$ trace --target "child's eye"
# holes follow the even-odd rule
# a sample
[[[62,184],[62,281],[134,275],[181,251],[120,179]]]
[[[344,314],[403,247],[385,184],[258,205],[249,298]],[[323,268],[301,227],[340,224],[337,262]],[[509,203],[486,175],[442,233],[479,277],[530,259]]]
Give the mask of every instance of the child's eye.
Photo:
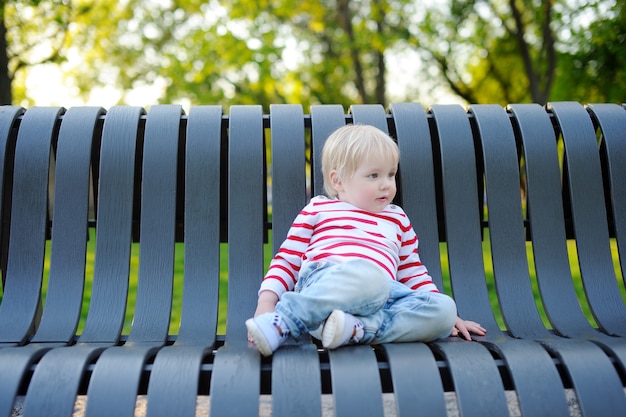
[[[376,173],[371,173],[373,174],[369,174],[369,178],[374,179],[378,178],[378,174]]]

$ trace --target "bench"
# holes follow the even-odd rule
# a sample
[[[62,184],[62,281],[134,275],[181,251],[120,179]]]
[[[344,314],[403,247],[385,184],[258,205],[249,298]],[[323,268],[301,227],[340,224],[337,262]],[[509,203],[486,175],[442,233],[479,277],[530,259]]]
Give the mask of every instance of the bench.
[[[388,416],[387,399],[391,399],[393,415],[446,416],[450,393],[460,416],[508,416],[511,400],[524,416],[567,416],[573,412],[567,396],[572,395],[582,416],[607,416],[626,411],[626,309],[623,280],[626,258],[626,108],[612,104],[583,105],[560,101],[544,107],[535,104],[497,105],[434,105],[426,111],[417,103],[351,106],[347,113],[340,105],[313,105],[307,115],[300,105],[272,105],[266,114],[260,106],[196,106],[185,115],[180,106],[94,108],[0,108],[0,150],[2,299],[0,306],[0,416],[11,415],[19,401],[25,415],[70,416],[79,397],[86,401],[86,416],[133,416],[140,397],[149,416],[195,415],[200,399],[209,399],[211,416],[251,416],[261,413],[260,398],[269,399],[267,416],[321,416],[329,401],[335,416]],[[308,337],[290,341],[267,359],[248,346],[244,321],[254,313],[258,287],[267,265],[264,243],[274,252],[286,234],[291,222],[310,196],[323,192],[319,154],[325,137],[344,123],[373,124],[397,139],[401,152],[397,201],[411,218],[419,236],[421,256],[439,288],[454,296],[461,316],[481,323],[489,332],[471,343],[454,336],[437,342],[344,347],[330,352]],[[129,283],[133,242],[140,247],[136,286]],[[226,331],[218,335],[219,305],[227,301]],[[130,303],[135,311],[130,331],[124,331],[125,313]],[[89,239],[95,239],[95,260],[85,256]],[[184,267],[173,262],[182,242]],[[173,290],[182,290],[182,304],[173,303]],[[219,271],[227,269],[227,294]],[[173,310],[180,314],[180,323],[170,324]],[[575,281],[582,281],[584,293],[576,292]],[[228,263],[220,266],[220,252]]]

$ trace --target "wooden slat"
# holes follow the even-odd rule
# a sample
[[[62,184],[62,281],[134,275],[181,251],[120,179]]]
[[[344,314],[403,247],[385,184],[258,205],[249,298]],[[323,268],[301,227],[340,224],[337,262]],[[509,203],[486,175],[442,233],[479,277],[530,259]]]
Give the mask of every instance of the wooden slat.
[[[567,406],[558,374],[549,356],[542,347],[534,343],[513,340],[492,329],[485,338],[480,338],[486,347],[505,358],[508,369],[515,381],[519,397],[542,398],[546,402],[532,401],[523,405],[528,415],[555,415],[567,413]],[[404,195],[408,192],[421,197],[405,207],[414,222],[422,221],[421,237],[426,230],[432,236],[437,237],[436,197],[433,184],[434,180],[432,148],[422,144],[422,152],[404,152],[403,160],[408,167],[432,167],[420,169],[420,177],[411,175],[410,181],[400,181]],[[399,399],[403,391],[417,391],[409,381],[417,378],[405,369],[407,365],[393,367],[393,362],[390,356],[390,364],[396,395]],[[437,410],[443,393],[439,393],[441,383],[431,376],[425,384],[435,384],[429,387],[429,393],[423,401],[430,408]],[[423,118],[424,113],[419,105],[405,107],[406,114],[396,113],[397,107],[393,105],[395,125],[405,122],[402,118],[417,117]],[[528,372],[528,355],[533,355],[533,359],[542,366],[539,371],[543,375]],[[430,241],[420,239],[420,255],[424,247],[433,246],[433,252],[438,253],[438,239]],[[406,129],[398,130],[398,142],[402,143],[409,140],[411,134],[418,134]],[[438,256],[429,262],[424,261],[430,272],[434,267],[439,267],[440,260]],[[422,141],[430,141],[427,126],[422,125]],[[430,213],[431,222],[420,219],[422,213]],[[407,380],[403,383],[395,382],[400,374]],[[480,351],[471,354],[484,359],[484,353]],[[476,204],[472,201],[468,203],[454,201],[450,204]],[[407,170],[401,168],[401,173],[406,174]],[[413,188],[407,190],[409,183]],[[462,363],[454,366],[464,366]]]
[[[338,417],[365,416],[383,416],[382,389],[376,359],[371,347],[364,345],[352,345],[329,351],[329,356],[331,367],[331,380],[333,391],[335,414]]]
[[[222,106],[197,106],[191,108],[187,122],[185,180],[185,274],[181,326],[174,345],[162,348],[157,355],[153,365],[148,388],[148,416],[194,415],[198,391],[200,367],[204,357],[215,344],[217,326],[219,285],[220,167],[221,124]]]
[[[561,180],[554,129],[544,108],[534,104],[517,104],[510,106],[510,111],[515,117],[515,121],[523,146],[523,150],[526,167],[527,191],[527,202],[529,209],[529,226],[531,230],[534,262],[540,292],[547,315],[556,333],[571,338],[586,339],[598,344],[606,351],[611,353],[622,367],[626,369],[626,343],[593,329],[583,314],[574,289],[567,251],[563,209],[561,197]],[[623,111],[620,107],[616,106],[617,111]]]
[[[2,408],[12,405],[21,382],[28,368],[50,349],[65,345],[73,339],[82,306],[87,228],[87,212],[89,197],[89,171],[92,143],[96,123],[103,110],[99,108],[72,108],[64,116],[58,139],[56,158],[55,187],[55,208],[53,216],[52,244],[48,290],[45,307],[40,325],[30,344],[26,346],[0,350],[0,384],[3,388],[0,393],[0,415],[7,415],[9,411],[3,412]]]
[[[185,245],[184,286],[181,324],[177,340],[177,344],[214,344],[217,329],[219,289],[219,273],[220,269],[219,248],[221,190],[220,185],[221,159],[221,120],[223,111],[221,106],[197,106],[191,108],[187,123],[185,181]]]
[[[2,273],[1,284],[4,289],[6,276],[6,267],[8,248],[9,223],[11,203],[11,192],[12,186],[11,182],[13,166],[13,161],[17,135],[16,122],[19,116],[23,115],[25,109],[18,106],[1,106],[0,109],[0,208],[0,247],[1,251],[0,260],[0,269]]]
[[[450,339],[446,341],[433,343],[433,348],[443,356],[448,364],[456,395],[460,415],[501,416],[508,414],[507,403],[501,378],[492,356],[481,344],[467,342],[460,339]]]
[[[413,416],[418,409],[422,415],[432,417],[439,416],[443,417],[447,416],[446,403],[440,372],[432,352],[426,344],[418,343],[388,343],[383,346],[389,364],[396,402],[397,416]]]
[[[611,403],[619,394],[615,372],[608,364],[606,356],[596,347],[588,343],[579,343],[579,348],[587,353],[583,356],[569,356],[564,353],[572,349],[569,342],[552,337],[544,328],[534,307],[523,237],[521,210],[516,188],[519,183],[516,149],[508,117],[499,106],[472,106],[481,140],[485,170],[487,198],[489,210],[489,223],[495,279],[501,307],[510,332],[518,337],[541,340],[550,351],[560,354],[574,384],[578,390],[578,395],[581,402],[597,401],[600,397],[606,397],[604,401]],[[558,376],[547,355],[530,342],[527,346],[510,343],[498,345],[505,354],[521,405],[531,416],[543,412],[567,411],[563,398]],[[587,360],[597,360],[597,373],[606,372],[607,381],[612,380],[615,385],[604,391],[598,391],[589,383],[590,377],[584,373],[578,373],[582,362]],[[519,354],[513,356],[509,352],[514,345]],[[539,214],[540,206],[534,207],[533,213]],[[539,409],[532,409],[538,403],[543,404]],[[529,361],[535,361],[533,365],[529,366]]]
[[[104,109],[95,107],[79,107],[70,109],[65,113],[59,134],[56,156],[54,203],[49,274],[46,301],[40,325],[31,342],[70,342],[74,337],[81,313],[85,275],[88,212],[89,204],[89,181],[92,146],[99,117],[103,114]]]
[[[618,251],[621,254],[626,254],[626,186],[626,165],[623,161],[626,156],[626,112],[622,107],[612,104],[596,104],[588,106],[590,111],[598,122],[602,133],[602,144],[606,152],[606,166],[608,173],[610,196],[608,200],[611,205]],[[626,280],[626,256],[619,257],[622,273],[622,279]]]
[[[372,349],[368,346],[359,345],[342,348],[328,352],[331,366],[331,376],[336,412],[336,416],[350,416],[354,415],[365,416],[382,415],[383,410],[382,406],[381,383],[375,355]],[[384,109],[379,105],[363,105],[350,107],[354,123],[374,125],[387,131]],[[336,120],[340,119],[337,112]]]
[[[272,158],[272,232],[273,252],[276,253],[285,238],[293,220],[306,203],[305,135],[303,108],[298,105],[272,105],[270,109]],[[303,335],[295,346],[289,342],[274,353],[272,360],[272,413],[276,416],[321,416],[321,388],[320,363],[316,347],[312,344],[308,335]]]
[[[109,344],[90,343],[84,345],[80,344],[69,347],[63,347],[51,350],[45,354],[38,364],[28,387],[28,391],[24,404],[23,415],[43,415],[51,417],[60,417],[72,415],[77,393],[87,367]],[[53,384],[49,381],[58,381]]]
[[[516,104],[510,106],[523,147],[526,176],[528,217],[536,275],[545,311],[555,331],[564,336],[571,336],[590,326],[583,314],[577,299],[572,280],[567,251],[564,212],[561,196],[561,178],[558,159],[556,138],[549,116],[541,106],[534,104]]]
[[[58,116],[64,112],[61,108],[32,108],[24,114],[18,135],[16,148],[13,189],[22,192],[14,192],[12,202],[11,227],[9,239],[10,252],[8,262],[3,298],[0,307],[0,344],[21,344],[30,336],[37,323],[35,321],[40,304],[48,213],[48,190],[49,164]]]
[[[336,415],[381,415],[382,409],[381,384],[374,353],[369,346],[351,346],[329,352],[332,384],[335,401]],[[345,117],[342,106],[330,105],[326,106],[321,105],[311,107],[312,127],[312,148],[317,151],[319,157],[325,141],[332,132],[345,124]],[[320,164],[315,167],[315,177],[323,181]],[[359,401],[355,401],[356,385],[362,396]],[[354,122],[360,123],[358,117]]]
[[[485,280],[485,268],[483,258],[481,224],[482,196],[478,192],[475,154],[473,137],[467,116],[464,110],[459,105],[438,105],[431,107],[441,156],[443,198],[445,206],[446,238],[453,295],[461,317],[479,322],[492,334],[500,331],[493,314]]]
[[[140,118],[145,112],[140,107],[111,107],[108,113],[104,124],[102,142],[100,152],[100,165],[98,195],[98,212],[95,255],[92,292],[85,327],[79,341],[85,343],[116,343],[119,339],[124,321],[130,264],[131,238],[134,186],[136,145]]]
[[[570,379],[575,392],[582,415],[598,416],[613,415],[616,410],[626,409],[626,400],[622,383],[611,360],[601,348],[585,340],[575,339],[554,339],[546,340],[545,345],[548,350],[564,364],[566,374]]]
[[[323,183],[323,178],[321,164],[321,152],[326,139],[332,132],[346,123],[344,111],[342,105],[313,105],[310,110],[311,114],[312,134],[311,149],[312,171],[311,175],[312,179],[312,196],[325,194]]]
[[[119,339],[124,319],[130,260],[131,228],[136,145],[140,118],[143,113],[143,109],[130,107],[114,107],[109,110],[105,121],[100,152],[99,214],[96,238],[96,249],[92,293],[87,320],[77,345],[52,350],[45,355],[38,364],[31,379],[25,403],[25,412],[34,415],[65,416],[73,408],[78,388],[84,377],[83,371],[105,348],[114,345]],[[63,380],[64,384],[50,384],[50,380]]]
[[[487,200],[489,232],[493,267],[500,308],[509,331],[514,336],[521,336],[532,339],[534,335],[546,334],[546,329],[542,323],[536,306],[528,272],[529,268],[526,256],[525,237],[522,215],[521,198],[519,188],[520,180],[516,145],[512,127],[509,118],[502,107],[497,105],[473,105],[469,111],[473,114],[482,147]]]
[[[438,289],[444,291],[440,258],[439,234],[435,172],[433,149],[427,117],[420,103],[392,103],[390,107],[392,113],[400,154],[398,188],[401,199],[400,204],[411,220],[419,240],[419,252],[421,260],[426,266]]]
[[[125,345],[112,347],[103,352],[95,365],[89,384],[88,393],[87,416],[121,415],[133,415],[144,365],[166,341],[170,321],[172,297],[175,234],[178,145],[181,109],[178,105],[151,106],[146,123],[143,152],[141,198],[141,239],[135,314],[130,334]]]
[[[481,219],[482,199],[478,192],[474,142],[467,116],[459,105],[439,105],[432,108],[441,158],[443,199],[448,247],[448,259],[453,293],[461,317],[479,322],[487,329],[489,335],[497,337],[500,333],[492,312],[485,282],[481,234]],[[481,412],[485,415],[501,415],[507,412],[503,384],[493,358],[484,346],[458,339],[433,343],[433,347],[443,355],[448,363],[461,413],[471,415]],[[485,402],[485,398],[492,398],[492,401]]]
[[[549,106],[555,116],[561,131],[565,147],[565,161],[567,176],[564,180],[568,182],[569,186],[579,265],[586,295],[593,314],[600,328],[608,334],[626,336],[626,309],[618,288],[610,250],[607,219],[601,174],[599,154],[595,131],[589,116],[583,107],[577,103],[554,103]]]
[[[263,239],[265,219],[264,215],[264,141],[262,111],[261,106],[232,106],[230,110],[229,129],[228,205],[229,219],[228,227],[229,245],[228,276],[228,317],[225,344],[215,354],[210,386],[211,404],[211,415],[251,416],[259,413],[260,377],[260,353],[248,345],[244,322],[253,315],[257,299],[258,286],[263,277]]]
[[[390,107],[400,152],[400,163],[398,179],[398,190],[401,195],[401,205],[411,220],[419,239],[419,252],[421,261],[425,264],[439,290],[444,291],[441,268],[437,216],[435,182],[435,170],[431,137],[425,112],[419,103],[392,103]],[[389,364],[394,390],[398,415],[412,415],[416,409],[423,410],[423,414],[428,416],[447,415],[442,381],[435,358],[427,345],[419,343],[409,344],[385,344],[384,348]]]

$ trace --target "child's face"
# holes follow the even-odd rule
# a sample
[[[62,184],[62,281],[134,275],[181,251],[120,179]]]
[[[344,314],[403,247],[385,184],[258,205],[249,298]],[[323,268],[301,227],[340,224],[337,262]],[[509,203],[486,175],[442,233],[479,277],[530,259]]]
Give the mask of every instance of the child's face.
[[[377,213],[385,209],[386,206],[391,203],[396,194],[396,182],[395,177],[397,170],[397,164],[392,160],[388,160],[372,158],[360,164],[353,176],[346,178],[339,178],[335,170],[329,174],[338,194],[340,200],[347,202],[363,210]]]

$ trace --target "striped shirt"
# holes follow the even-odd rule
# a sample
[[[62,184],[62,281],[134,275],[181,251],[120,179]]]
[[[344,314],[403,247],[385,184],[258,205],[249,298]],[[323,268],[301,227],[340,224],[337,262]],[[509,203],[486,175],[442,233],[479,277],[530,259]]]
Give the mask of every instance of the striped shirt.
[[[298,278],[298,271],[309,262],[322,262],[339,263],[359,259],[365,259],[371,261],[388,274],[390,279],[396,280],[413,289],[438,292],[425,266],[421,263],[418,253],[418,239],[408,217],[401,208],[395,205],[389,205],[381,213],[374,213],[362,210],[348,203],[338,200],[333,200],[319,196],[312,199],[308,205],[301,211],[292,224],[286,239],[273,259],[259,291],[269,290],[275,292],[280,298],[285,292],[293,290]]]

